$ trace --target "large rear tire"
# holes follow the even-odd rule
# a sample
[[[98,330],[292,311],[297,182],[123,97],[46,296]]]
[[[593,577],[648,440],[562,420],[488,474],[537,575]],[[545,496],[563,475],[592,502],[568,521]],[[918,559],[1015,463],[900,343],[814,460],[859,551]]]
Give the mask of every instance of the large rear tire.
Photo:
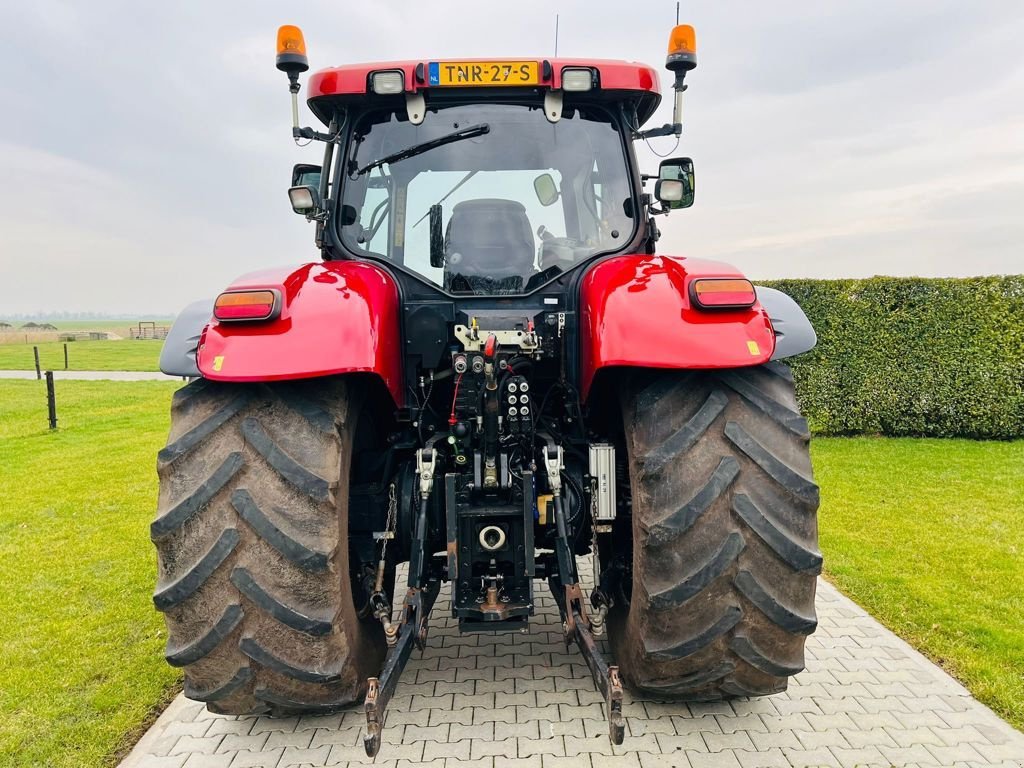
[[[769,694],[785,690],[788,678],[804,668],[804,640],[816,627],[814,596],[821,560],[817,544],[818,489],[813,480],[807,424],[798,411],[790,369],[779,362],[758,367],[715,372],[637,372],[622,396],[632,504],[632,574],[610,619],[610,637],[624,677],[635,689],[663,698],[702,700]]]
[[[359,387],[340,379],[295,383],[230,385],[198,380],[174,394],[170,439],[157,458],[160,487],[157,517],[150,530],[158,551],[159,577],[153,602],[164,614],[169,634],[166,653],[169,664],[184,668],[186,697],[207,702],[210,711],[227,714],[281,714],[328,710],[349,704],[364,695],[366,677],[377,674],[386,648],[378,621],[358,617],[349,567],[348,526],[349,471],[361,401]]]

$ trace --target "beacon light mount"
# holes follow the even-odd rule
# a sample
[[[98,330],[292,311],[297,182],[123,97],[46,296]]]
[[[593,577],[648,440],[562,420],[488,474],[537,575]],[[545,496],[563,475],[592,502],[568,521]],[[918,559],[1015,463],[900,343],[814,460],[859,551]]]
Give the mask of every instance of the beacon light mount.
[[[287,74],[289,81],[289,89],[291,96],[292,122],[292,135],[294,139],[320,140],[329,142],[335,139],[334,135],[324,134],[308,127],[299,127],[298,94],[300,90],[299,75],[309,69],[304,37],[300,28],[293,25],[283,25],[278,29],[276,51],[276,67]]]
[[[695,30],[692,25],[676,25],[670,34],[666,64],[666,68],[676,76],[673,85],[674,99],[672,123],[659,127],[635,133],[635,138],[642,139],[660,136],[680,136],[682,132],[683,93],[686,89],[685,78],[686,74],[697,67]]]

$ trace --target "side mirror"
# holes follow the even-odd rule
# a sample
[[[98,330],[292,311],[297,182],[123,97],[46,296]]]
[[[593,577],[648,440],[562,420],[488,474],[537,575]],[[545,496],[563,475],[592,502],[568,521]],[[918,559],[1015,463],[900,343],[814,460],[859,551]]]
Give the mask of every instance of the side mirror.
[[[293,186],[288,190],[288,194],[292,208],[295,213],[308,216],[316,213],[322,208],[319,191],[317,187],[303,185],[301,186]]]
[[[548,173],[544,173],[534,179],[534,187],[537,198],[541,205],[546,207],[555,203],[559,198],[560,194],[554,178]]]
[[[301,215],[311,215],[315,213],[321,208],[320,187],[322,169],[320,165],[306,164],[295,164],[292,171],[292,185],[288,192],[289,198],[294,212]]]
[[[663,161],[659,167],[659,176],[655,188],[655,197],[669,211],[693,206],[695,190],[695,177],[692,158],[674,158]]]
[[[291,185],[292,187],[303,186],[311,186],[319,190],[320,186],[322,169],[320,165],[308,164],[297,164],[293,166]]]

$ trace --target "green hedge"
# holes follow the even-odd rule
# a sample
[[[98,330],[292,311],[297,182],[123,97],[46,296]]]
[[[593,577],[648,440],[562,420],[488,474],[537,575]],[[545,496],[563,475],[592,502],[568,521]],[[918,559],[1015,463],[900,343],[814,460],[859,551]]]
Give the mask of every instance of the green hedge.
[[[788,293],[802,306],[818,333],[818,346],[810,352],[791,360],[801,404],[815,433],[833,435],[869,433],[897,436],[963,437],[1008,439],[1024,437],[1024,275],[959,279],[894,278],[882,277],[860,280],[783,280],[763,283]]]

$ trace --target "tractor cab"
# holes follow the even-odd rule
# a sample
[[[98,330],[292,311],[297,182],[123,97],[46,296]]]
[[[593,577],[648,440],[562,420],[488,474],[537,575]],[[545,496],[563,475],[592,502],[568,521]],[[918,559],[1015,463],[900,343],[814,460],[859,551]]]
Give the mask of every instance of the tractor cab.
[[[378,261],[450,296],[527,295],[600,255],[649,251],[657,230],[648,220],[652,210],[642,184],[649,179],[637,166],[632,144],[641,127],[661,101],[656,72],[646,65],[620,61],[560,59],[525,59],[494,61],[414,61],[350,65],[319,71],[310,78],[309,107],[329,127],[328,135],[295,126],[296,138],[329,138],[323,166],[329,173],[314,169],[316,185],[301,183],[289,190],[295,211],[319,222],[318,237],[326,259],[354,258]],[[664,162],[660,175],[674,182],[665,186],[664,209],[692,204],[692,163],[682,159]],[[653,133],[678,133],[676,124]]]

